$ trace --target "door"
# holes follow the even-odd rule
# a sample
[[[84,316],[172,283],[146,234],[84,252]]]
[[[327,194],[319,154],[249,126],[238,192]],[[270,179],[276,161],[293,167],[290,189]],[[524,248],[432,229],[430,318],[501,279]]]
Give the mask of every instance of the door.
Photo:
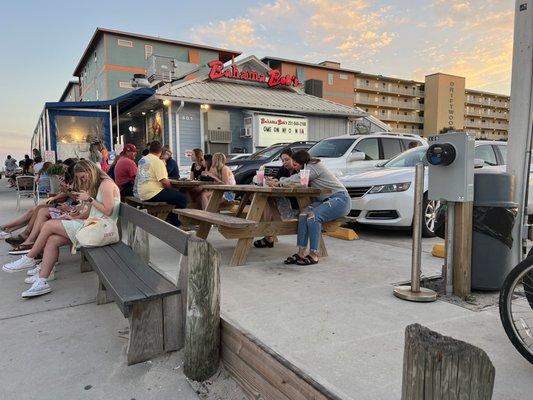
[[[394,157],[402,152],[402,148],[400,139],[394,138],[381,138],[382,151],[382,155],[381,160],[388,160]]]
[[[368,169],[373,167],[379,162],[380,158],[379,142],[377,138],[364,138],[359,141],[352,150],[351,155],[353,155],[359,152],[364,152],[364,160],[351,160],[349,155],[347,162],[347,170],[356,169],[358,170],[363,169]]]

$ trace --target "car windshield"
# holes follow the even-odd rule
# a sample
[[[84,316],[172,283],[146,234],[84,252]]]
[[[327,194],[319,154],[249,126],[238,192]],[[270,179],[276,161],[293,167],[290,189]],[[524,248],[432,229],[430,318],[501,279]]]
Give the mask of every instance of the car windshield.
[[[258,151],[249,157],[249,159],[254,160],[262,160],[267,159],[273,156],[277,153],[281,151],[285,146],[286,145],[280,145],[278,146],[272,146]]]
[[[344,139],[337,139],[323,140],[318,143],[309,149],[309,154],[314,157],[333,158],[337,158],[343,156],[356,139],[353,138],[348,138]]]
[[[385,167],[413,167],[417,164],[421,162],[427,166],[428,164],[426,156],[427,147],[417,147],[406,151],[393,158],[383,165]]]

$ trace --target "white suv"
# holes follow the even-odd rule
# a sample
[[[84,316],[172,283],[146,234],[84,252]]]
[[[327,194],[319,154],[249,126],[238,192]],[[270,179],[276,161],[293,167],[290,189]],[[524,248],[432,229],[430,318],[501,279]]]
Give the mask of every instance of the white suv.
[[[365,170],[373,167],[411,148],[425,145],[428,143],[424,139],[416,135],[404,134],[397,134],[389,132],[361,135],[346,135],[328,138],[322,140],[309,149],[310,155],[320,159],[331,170],[338,175],[344,175],[347,171],[354,172]],[[281,162],[276,160],[264,166],[266,175],[275,175],[281,166]]]

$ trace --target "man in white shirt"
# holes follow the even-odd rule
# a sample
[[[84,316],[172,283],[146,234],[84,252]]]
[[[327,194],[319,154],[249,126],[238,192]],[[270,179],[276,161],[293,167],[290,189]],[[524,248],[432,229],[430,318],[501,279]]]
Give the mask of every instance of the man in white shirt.
[[[38,156],[34,158],[34,161],[35,163],[33,167],[35,175],[38,175],[44,164],[42,157]]]

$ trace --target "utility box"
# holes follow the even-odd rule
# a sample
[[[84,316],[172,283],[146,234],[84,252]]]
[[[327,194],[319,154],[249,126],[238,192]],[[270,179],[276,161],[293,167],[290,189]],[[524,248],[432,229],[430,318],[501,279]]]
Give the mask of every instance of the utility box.
[[[428,138],[429,147],[426,154],[427,159],[429,163],[428,180],[428,197],[432,200],[444,200],[452,202],[468,202],[473,201],[474,191],[474,168],[475,146],[474,138],[463,132],[450,132]]]

